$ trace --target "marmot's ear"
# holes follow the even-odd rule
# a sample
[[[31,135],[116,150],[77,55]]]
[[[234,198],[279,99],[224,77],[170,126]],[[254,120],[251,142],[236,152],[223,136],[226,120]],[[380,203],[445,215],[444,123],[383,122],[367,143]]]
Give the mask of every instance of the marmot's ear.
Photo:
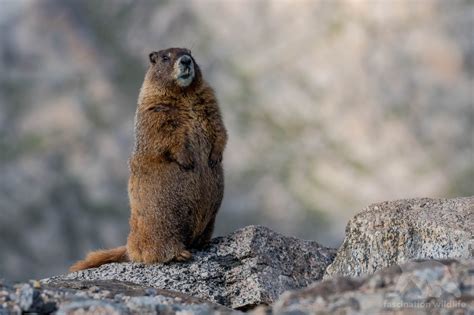
[[[158,52],[151,52],[149,55],[149,59],[152,64],[155,64],[157,60],[158,56]]]

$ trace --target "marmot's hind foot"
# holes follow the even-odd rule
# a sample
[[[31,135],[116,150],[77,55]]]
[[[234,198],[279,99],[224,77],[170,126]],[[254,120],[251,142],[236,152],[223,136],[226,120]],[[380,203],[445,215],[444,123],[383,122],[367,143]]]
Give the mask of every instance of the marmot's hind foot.
[[[176,261],[182,262],[190,260],[192,258],[192,254],[188,250],[184,250],[180,252],[175,258]]]

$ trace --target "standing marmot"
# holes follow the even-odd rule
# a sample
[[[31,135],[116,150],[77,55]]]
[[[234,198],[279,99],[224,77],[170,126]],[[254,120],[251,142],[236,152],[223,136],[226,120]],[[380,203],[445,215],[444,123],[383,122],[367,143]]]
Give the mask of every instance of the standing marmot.
[[[150,263],[167,262],[171,260],[186,260],[192,258],[188,249],[202,247],[210,240],[213,230],[215,218],[223,197],[224,181],[221,161],[227,137],[217,102],[213,91],[202,78],[200,69],[187,49],[171,48],[149,54],[150,66],[147,72],[139,95],[135,121],[135,145],[130,160],[129,196],[131,209],[130,228],[127,245],[108,250],[101,250],[89,253],[85,259],[74,264],[70,270],[75,271],[99,266],[106,263],[128,261]]]

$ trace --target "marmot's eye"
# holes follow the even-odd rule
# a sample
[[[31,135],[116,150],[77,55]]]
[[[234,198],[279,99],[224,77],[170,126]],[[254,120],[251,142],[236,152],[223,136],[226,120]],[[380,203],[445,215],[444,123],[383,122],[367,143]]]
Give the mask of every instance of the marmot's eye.
[[[164,62],[166,62],[170,60],[170,59],[167,55],[163,55],[162,57],[161,55],[161,60]]]

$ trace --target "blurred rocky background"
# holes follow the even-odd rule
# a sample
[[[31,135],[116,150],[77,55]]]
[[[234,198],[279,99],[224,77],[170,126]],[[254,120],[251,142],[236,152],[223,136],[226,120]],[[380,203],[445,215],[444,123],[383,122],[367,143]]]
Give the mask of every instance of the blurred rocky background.
[[[207,79],[216,90],[229,133],[229,143],[225,154],[226,190],[215,234],[222,235],[249,224],[263,224],[281,233],[314,240],[328,246],[338,246],[344,235],[344,228],[350,216],[372,202],[409,197],[448,197],[474,194],[474,109],[473,105],[474,45],[474,2],[467,0],[438,1],[424,0],[255,1],[251,0],[138,1],[124,0],[83,1],[61,0],[0,0],[0,278],[19,280],[65,272],[69,264],[89,250],[124,244],[128,230],[127,159],[132,146],[133,118],[138,93],[147,65],[147,56],[150,51],[174,46],[191,48]]]

